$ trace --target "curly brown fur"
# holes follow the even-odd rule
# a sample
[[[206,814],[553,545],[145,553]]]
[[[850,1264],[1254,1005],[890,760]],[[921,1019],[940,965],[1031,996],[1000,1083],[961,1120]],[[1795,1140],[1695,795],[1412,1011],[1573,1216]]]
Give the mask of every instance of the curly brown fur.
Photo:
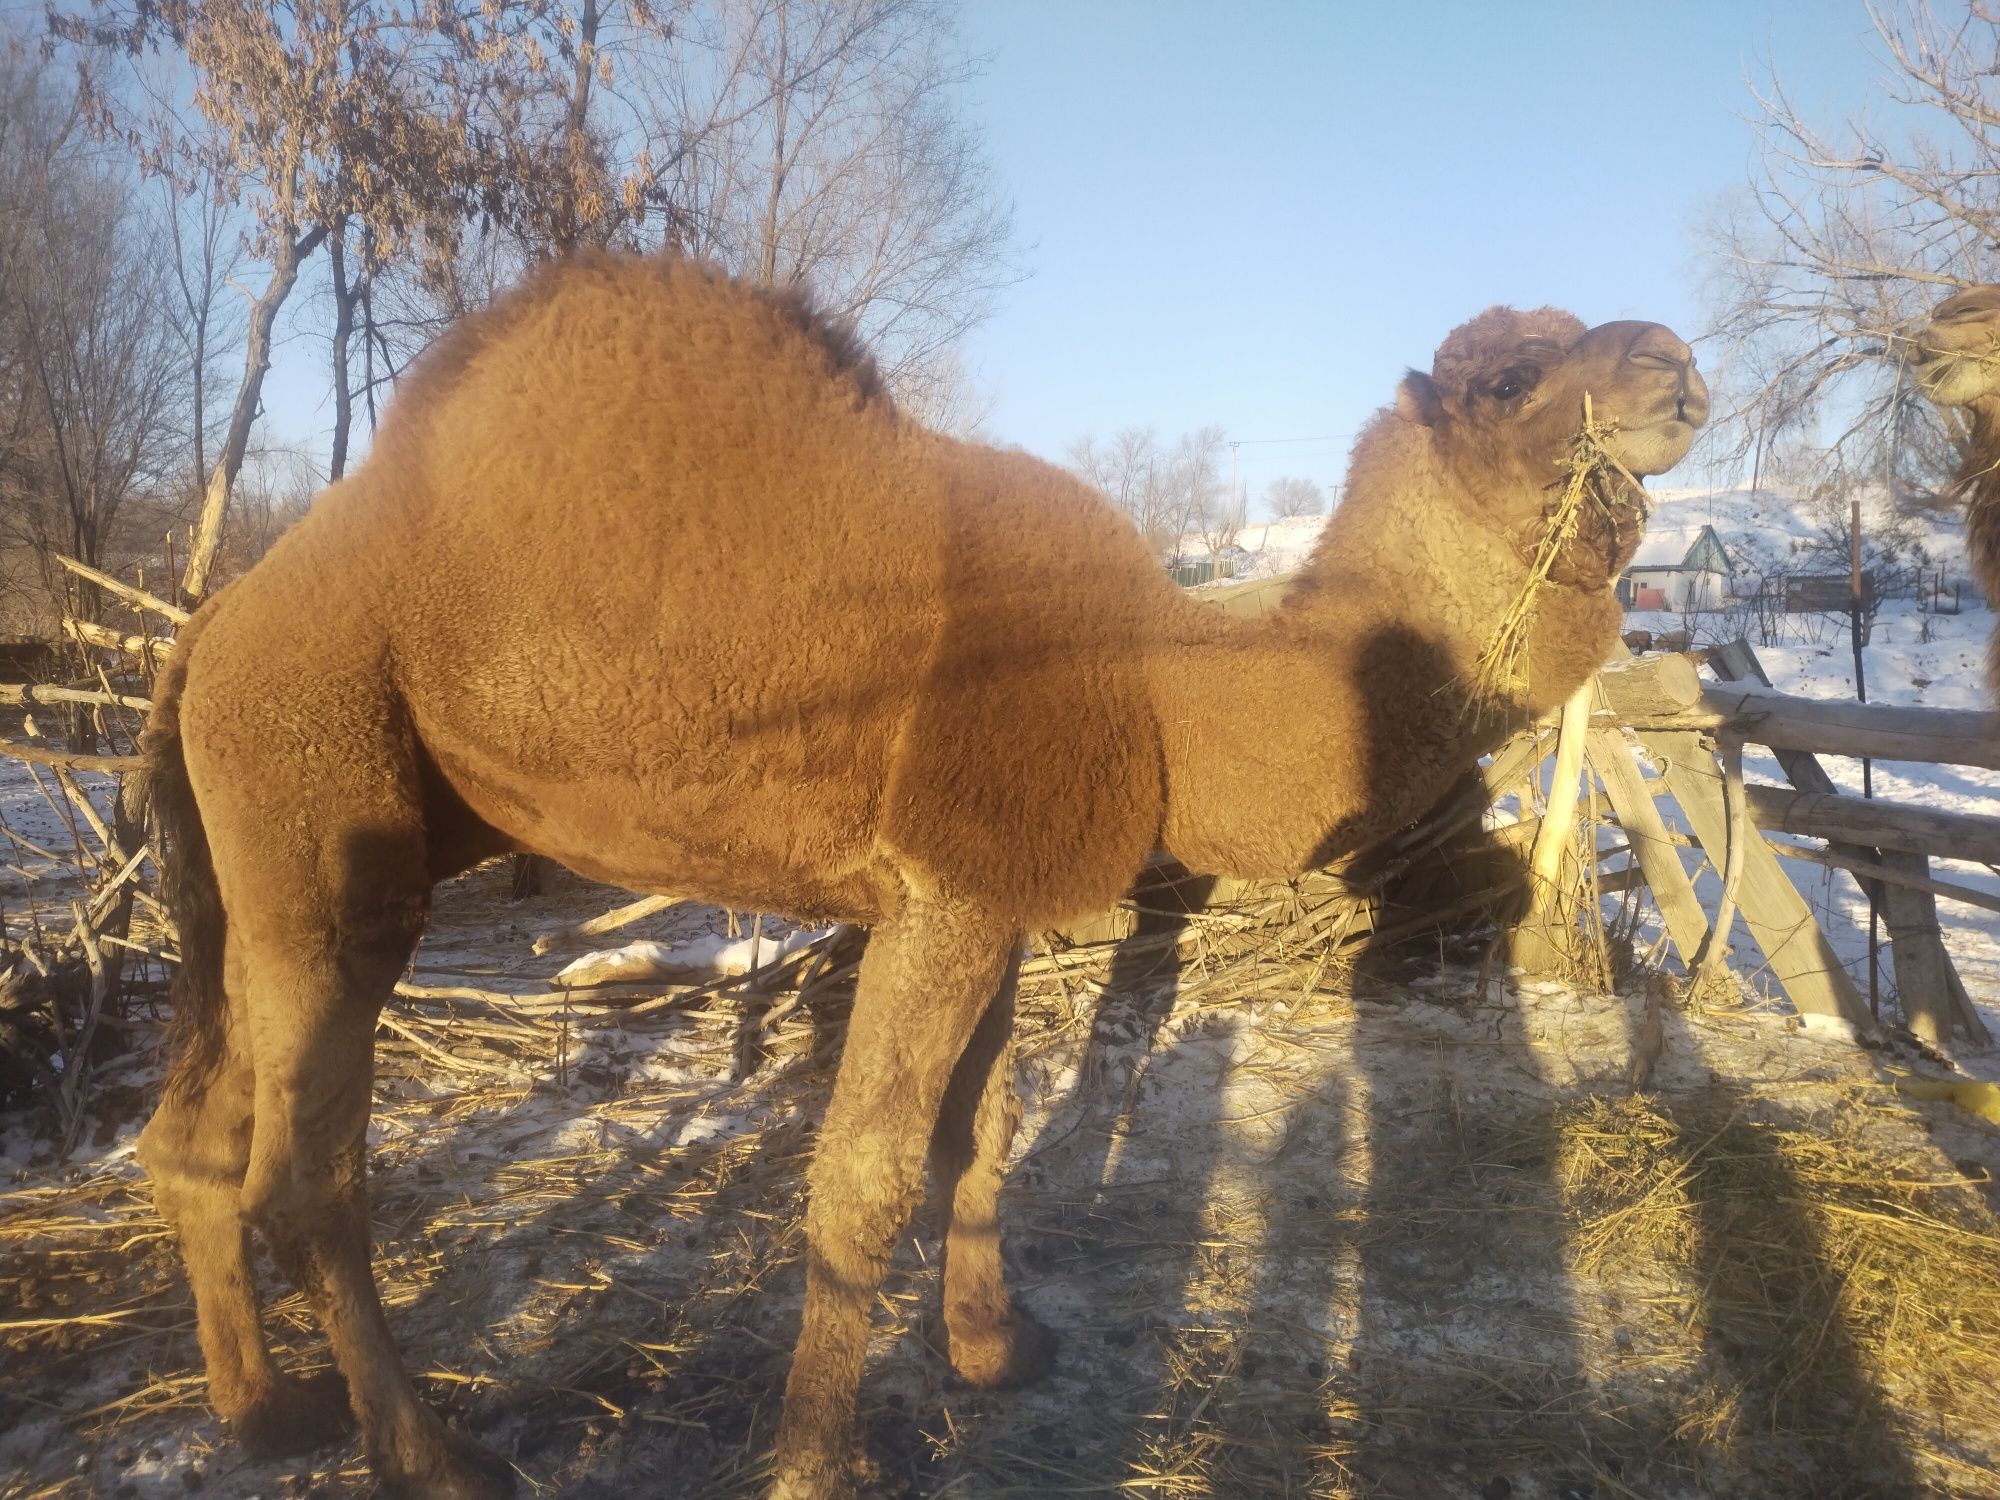
[[[1981,408],[1973,413],[1970,442],[1954,486],[1965,510],[1968,560],[1983,592],[1991,599],[2000,600],[2000,409]],[[2000,633],[1989,637],[1986,655],[1986,667],[1990,700],[2000,704]]]
[[[1264,622],[1231,621],[1174,590],[1127,520],[1073,477],[1029,457],[950,442],[901,417],[851,338],[804,306],[689,263],[589,256],[553,269],[440,339],[393,404],[369,458],[196,619],[158,709],[149,753],[180,863],[196,975],[186,1021],[222,1063],[149,1125],[141,1153],[186,1247],[214,1400],[240,1431],[280,1425],[297,1400],[262,1346],[241,1224],[255,1224],[309,1292],[382,1476],[417,1492],[482,1497],[505,1492],[505,1469],[438,1423],[403,1372],[368,1271],[365,1147],[374,1021],[421,929],[433,881],[505,848],[541,852],[612,884],[875,928],[812,1177],[808,1295],[780,1433],[777,1494],[828,1500],[866,1471],[851,1421],[875,1286],[933,1155],[954,1201],[945,1256],[950,1349],[967,1379],[992,1384],[1038,1372],[1053,1343],[1006,1294],[992,1213],[1014,1120],[1003,1045],[1011,959],[1024,932],[1116,901],[1159,841],[1206,870],[1278,875],[1354,849],[1418,813],[1477,755],[1447,692],[1507,606],[1590,389],[1643,473],[1675,462],[1706,410],[1685,346],[1657,325],[1582,326],[1556,313],[1489,313],[1458,334],[1357,444],[1346,502],[1289,608]],[[1618,626],[1608,580],[1622,532],[1552,593],[1530,640],[1533,700],[1559,699],[1598,665]],[[1517,366],[1534,389],[1497,394]]]

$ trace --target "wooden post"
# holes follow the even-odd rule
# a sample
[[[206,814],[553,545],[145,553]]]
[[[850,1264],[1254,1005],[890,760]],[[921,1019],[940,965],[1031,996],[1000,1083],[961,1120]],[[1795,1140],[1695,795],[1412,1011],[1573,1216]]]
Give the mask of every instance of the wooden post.
[[[1977,1045],[1986,1046],[1991,1039],[1961,986],[1953,983],[1952,967],[1942,944],[1934,895],[1911,885],[1884,883],[1880,886],[1882,914],[1889,931],[1896,982],[1910,1030],[1923,1041],[1934,1044],[1949,1039],[1955,1031]],[[1928,878],[1928,862],[1924,855],[1894,850],[1882,852],[1882,863],[1920,879]]]
[[[1514,933],[1512,960],[1529,972],[1554,975],[1570,973],[1575,955],[1575,882],[1566,875],[1566,857],[1574,847],[1577,804],[1590,714],[1595,698],[1595,683],[1586,680],[1563,706],[1546,810],[1538,826],[1529,863],[1530,911]]]

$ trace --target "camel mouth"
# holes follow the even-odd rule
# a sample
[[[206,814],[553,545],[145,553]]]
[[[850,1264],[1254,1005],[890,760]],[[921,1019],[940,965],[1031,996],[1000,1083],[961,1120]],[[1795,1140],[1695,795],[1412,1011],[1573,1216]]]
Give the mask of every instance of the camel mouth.
[[[1970,405],[1993,393],[2000,384],[2000,355],[1943,349],[1919,343],[1909,363],[1913,375],[1924,396],[1937,405],[1955,407]]]
[[[1639,426],[1622,426],[1608,437],[1606,445],[1612,454],[1633,477],[1641,479],[1666,472],[1676,466],[1690,452],[1700,425],[1689,417],[1676,413]]]

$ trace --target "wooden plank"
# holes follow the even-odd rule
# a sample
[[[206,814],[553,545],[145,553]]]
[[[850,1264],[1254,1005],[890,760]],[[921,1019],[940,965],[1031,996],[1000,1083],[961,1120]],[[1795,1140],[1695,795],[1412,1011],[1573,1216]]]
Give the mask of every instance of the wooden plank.
[[[1866,1005],[1820,929],[1811,910],[1779,866],[1776,855],[1760,837],[1749,842],[1739,899],[1741,914],[1768,965],[1800,1013],[1843,1020],[1865,1035],[1877,1030]],[[1711,860],[1720,868],[1729,837],[1719,766],[1698,734],[1684,733],[1641,734],[1640,741],[1667,769],[1669,786]]]
[[[1711,648],[1708,657],[1709,666],[1717,677],[1726,682],[1751,680],[1769,689],[1775,686],[1746,639],[1740,638]],[[1815,792],[1834,792],[1839,789],[1814,755],[1806,751],[1779,749],[1774,752],[1789,781],[1800,790]]]
[[[1878,799],[1865,799],[1832,792],[1810,792],[1758,785],[1747,788],[1753,821],[1767,830],[1821,838],[1831,843],[1987,863],[2000,863],[2000,817],[1936,811]]]
[[[1617,822],[1626,834],[1633,855],[1660,910],[1669,935],[1684,964],[1692,963],[1710,926],[1683,865],[1677,847],[1654,801],[1654,789],[1641,774],[1631,746],[1620,731],[1600,728],[1590,731],[1586,748],[1590,763],[1601,781]]]
[[[2000,770],[2000,714],[1807,699],[1732,683],[1706,688],[1700,705],[1680,713],[1630,719],[1636,727],[1656,730],[1725,732],[1776,750],[1793,750],[1924,763],[1962,764]]]

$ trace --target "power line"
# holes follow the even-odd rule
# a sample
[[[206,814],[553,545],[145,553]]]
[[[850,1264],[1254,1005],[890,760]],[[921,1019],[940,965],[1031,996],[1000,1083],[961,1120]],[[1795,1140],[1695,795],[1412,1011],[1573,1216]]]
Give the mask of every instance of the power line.
[[[1345,434],[1324,434],[1312,436],[1258,439],[1228,439],[1232,446],[1289,444],[1312,442],[1330,442],[1343,441]]]

